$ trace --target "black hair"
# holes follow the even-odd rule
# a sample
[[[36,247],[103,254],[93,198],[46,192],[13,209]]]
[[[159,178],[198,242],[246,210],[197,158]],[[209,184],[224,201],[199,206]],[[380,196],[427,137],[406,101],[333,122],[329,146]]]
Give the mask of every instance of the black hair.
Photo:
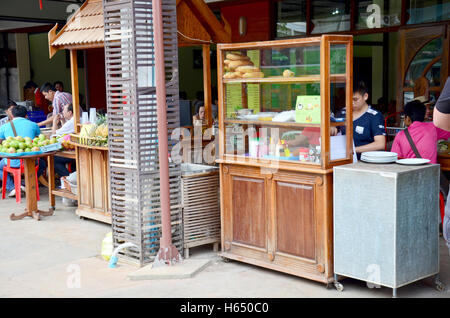
[[[417,100],[413,100],[405,105],[404,108],[404,114],[410,118],[412,122],[417,121],[423,122],[425,118],[426,110],[426,106],[421,102]]]
[[[30,80],[31,81],[27,81],[24,87],[24,89],[33,88],[37,88],[38,86],[35,82]]]
[[[364,82],[362,81],[360,81],[353,89],[353,93],[358,93],[362,96],[364,96],[367,92],[368,94],[368,90]]]
[[[67,110],[72,112],[73,114],[73,104],[71,103],[72,104],[68,104]]]
[[[56,92],[55,86],[48,82],[42,85],[40,90],[42,93],[50,91],[50,90]]]
[[[57,84],[60,84],[63,88],[64,86],[64,85],[62,81],[55,81],[53,85],[55,88]]]
[[[11,113],[14,118],[21,117],[25,118],[27,115],[27,108],[25,106],[17,105],[12,108]]]
[[[8,102],[8,108],[13,106],[17,106],[17,105],[13,100],[9,99]]]
[[[205,107],[205,106],[204,102],[203,102],[199,101],[201,102],[196,103],[195,108],[195,114],[199,115],[197,114],[199,114],[200,107]]]

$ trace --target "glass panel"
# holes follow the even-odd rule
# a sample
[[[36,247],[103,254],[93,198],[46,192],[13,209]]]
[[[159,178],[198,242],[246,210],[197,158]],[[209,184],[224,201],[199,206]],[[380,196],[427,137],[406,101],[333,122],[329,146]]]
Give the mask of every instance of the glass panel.
[[[404,92],[404,100],[403,104],[406,105],[406,104],[414,99],[414,92]]]
[[[406,24],[416,24],[430,22],[436,22],[450,19],[450,0],[409,0],[409,6],[408,13],[410,17]]]
[[[278,3],[277,22],[277,37],[284,37],[300,35],[306,35],[306,0],[285,0]]]
[[[431,41],[422,48],[416,55],[410,65],[407,72],[404,85],[407,87],[414,87],[414,81],[421,77],[424,71],[426,66],[435,58],[442,54],[442,38],[438,38]]]
[[[330,70],[331,74],[345,74],[346,72],[346,45],[331,45],[330,50]]]
[[[434,63],[428,72],[427,71],[426,77],[429,81],[430,87],[435,87],[440,86],[440,82],[441,70],[442,65],[441,61]]]
[[[315,34],[344,31],[350,30],[350,1],[342,0],[331,0],[326,1],[312,1],[312,20],[313,26],[312,33]]]
[[[225,153],[236,155],[241,158],[259,158],[295,161],[301,161],[308,164],[320,163],[320,125],[321,121],[320,76],[320,50],[318,44],[300,47],[280,49],[276,47],[258,50],[245,50],[224,52],[225,58],[224,62],[225,110]],[[338,50],[333,50],[333,56],[336,62],[336,71],[345,71],[340,65],[343,54]]]
[[[332,161],[347,158],[347,144],[345,132],[346,132],[346,112],[344,111],[346,107],[346,79],[345,75],[346,71],[345,65],[346,55],[346,45],[330,45],[330,74],[344,74],[344,76],[332,77],[330,81],[330,160]]]
[[[358,12],[357,14],[356,29],[367,29],[388,27],[393,26],[400,25],[401,21],[401,1],[367,0],[357,0],[357,8]]]
[[[285,127],[280,124],[280,127],[259,125],[232,124],[226,126],[225,153],[242,157],[244,159],[248,158],[253,159],[273,159],[278,160],[320,164],[321,160],[320,155],[320,127]]]

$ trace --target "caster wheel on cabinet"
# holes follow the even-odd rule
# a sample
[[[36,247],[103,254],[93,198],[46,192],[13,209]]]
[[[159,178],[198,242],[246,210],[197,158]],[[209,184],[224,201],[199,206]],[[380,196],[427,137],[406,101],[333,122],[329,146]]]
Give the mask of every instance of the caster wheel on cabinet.
[[[337,291],[342,292],[344,290],[344,286],[340,283],[339,282],[335,282],[334,284],[334,288],[335,287]]]

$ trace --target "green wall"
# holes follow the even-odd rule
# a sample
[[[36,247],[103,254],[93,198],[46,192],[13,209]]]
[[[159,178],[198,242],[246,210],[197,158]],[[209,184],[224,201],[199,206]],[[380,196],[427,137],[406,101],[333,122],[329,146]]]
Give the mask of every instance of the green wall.
[[[62,81],[64,85],[64,90],[70,93],[72,89],[71,85],[70,70],[70,66],[66,68],[66,51],[64,50],[59,51],[49,60],[48,33],[37,33],[35,34],[29,34],[30,64],[32,79],[35,82],[40,86],[46,82],[50,82],[53,83],[58,80]],[[84,68],[79,68],[79,90],[83,97],[83,101],[79,102],[85,104],[86,100],[84,74]]]
[[[202,50],[201,46],[196,47],[179,47],[178,54],[179,76],[179,91],[185,91],[187,94],[189,100],[195,100],[197,91],[203,91],[203,68],[194,68],[194,50]],[[212,87],[217,87],[217,70],[212,68],[211,73],[211,83]],[[215,48],[211,47],[211,50],[215,50]]]

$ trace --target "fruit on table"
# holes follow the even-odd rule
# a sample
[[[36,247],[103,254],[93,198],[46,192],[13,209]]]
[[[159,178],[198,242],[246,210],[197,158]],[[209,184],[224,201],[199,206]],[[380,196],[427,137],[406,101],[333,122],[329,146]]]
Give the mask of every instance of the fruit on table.
[[[0,146],[0,152],[13,154],[14,153],[20,153],[33,152],[40,151],[40,147],[56,143],[59,141],[55,138],[47,139],[44,134],[40,134],[40,135],[34,138],[18,136],[14,137],[10,136],[3,140]]]

